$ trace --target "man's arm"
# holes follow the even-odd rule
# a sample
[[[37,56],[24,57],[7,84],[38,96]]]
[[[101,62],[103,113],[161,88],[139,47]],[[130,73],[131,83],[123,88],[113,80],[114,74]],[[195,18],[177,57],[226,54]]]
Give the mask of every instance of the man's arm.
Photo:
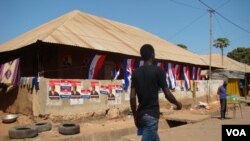
[[[130,105],[133,115],[135,124],[138,128],[138,125],[137,122],[138,124],[137,119],[137,114],[136,110],[137,108],[136,99],[136,95],[135,88],[131,87],[130,96]]]
[[[136,111],[137,107],[136,102],[136,95],[135,88],[131,88],[130,97],[130,105],[133,115],[136,115]]]
[[[180,110],[182,108],[182,104],[176,100],[176,99],[173,94],[172,94],[168,88],[166,81],[166,75],[164,71],[162,70],[161,69],[158,73],[159,84],[163,91],[165,95],[165,98],[171,103],[175,104],[177,108],[175,109]]]
[[[165,98],[171,103],[176,105],[177,106],[177,110],[180,110],[182,108],[182,104],[176,100],[176,99],[173,94],[172,94],[168,88],[164,88],[163,91],[165,95]]]

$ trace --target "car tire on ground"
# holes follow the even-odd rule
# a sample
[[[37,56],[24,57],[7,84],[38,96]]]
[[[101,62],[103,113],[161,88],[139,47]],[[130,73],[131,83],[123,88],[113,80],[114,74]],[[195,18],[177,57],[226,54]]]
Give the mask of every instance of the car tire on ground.
[[[80,133],[80,126],[78,124],[70,123],[63,123],[65,124],[60,124],[59,127],[59,133],[65,135],[71,135]]]
[[[17,126],[10,129],[9,130],[9,138],[14,139],[22,139],[36,137],[38,135],[38,131],[36,127],[34,126],[30,126],[26,125],[28,126]]]
[[[38,133],[45,132],[43,131],[48,131],[52,129],[52,124],[49,122],[37,122],[39,123],[34,123],[34,126],[36,126],[38,130]]]

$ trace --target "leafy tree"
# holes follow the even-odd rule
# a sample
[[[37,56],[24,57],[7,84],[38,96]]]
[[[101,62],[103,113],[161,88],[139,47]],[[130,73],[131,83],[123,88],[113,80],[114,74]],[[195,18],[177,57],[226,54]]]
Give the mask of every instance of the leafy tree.
[[[229,51],[227,55],[228,57],[240,62],[245,63],[249,65],[250,65],[250,48],[243,47],[239,47],[235,49],[230,52]]]
[[[222,64],[223,66],[223,48],[225,48],[230,45],[230,41],[226,38],[218,38],[214,41],[214,45],[213,46],[217,48],[220,48],[221,50]]]
[[[178,44],[176,45],[184,49],[187,49],[187,46],[183,44]]]

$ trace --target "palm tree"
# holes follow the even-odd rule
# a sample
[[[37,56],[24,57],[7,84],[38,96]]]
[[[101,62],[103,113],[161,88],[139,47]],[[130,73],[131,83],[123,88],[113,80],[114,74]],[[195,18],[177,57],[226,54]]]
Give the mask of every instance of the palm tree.
[[[230,45],[230,43],[229,39],[225,38],[218,38],[214,41],[214,45],[213,46],[217,47],[215,48],[220,48],[221,50],[222,64],[223,67],[223,48],[225,48]]]

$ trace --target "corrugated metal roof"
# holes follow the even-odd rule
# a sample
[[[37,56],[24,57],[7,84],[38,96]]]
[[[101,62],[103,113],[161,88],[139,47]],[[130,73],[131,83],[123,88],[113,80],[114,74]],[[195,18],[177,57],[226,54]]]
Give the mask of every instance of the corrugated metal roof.
[[[153,45],[155,49],[157,59],[160,59],[173,61],[208,66],[200,57],[200,56],[185,49],[183,49],[152,34],[135,27],[113,21],[103,18],[84,13],[77,10],[75,10],[69,13],[51,21],[28,32],[1,45],[0,46],[0,53],[3,52],[15,50],[36,42],[38,39],[44,42],[61,44],[77,46],[79,47],[118,53],[135,56],[140,56],[139,51],[140,47],[144,44],[148,43]]]
[[[220,54],[211,54],[212,59],[211,64],[211,66],[224,68],[225,70],[234,71],[245,72],[250,73],[250,66],[234,60],[226,56],[223,56],[223,66],[222,63],[221,59],[222,59]],[[209,55],[201,55],[201,56],[207,63],[208,65],[209,63]]]

